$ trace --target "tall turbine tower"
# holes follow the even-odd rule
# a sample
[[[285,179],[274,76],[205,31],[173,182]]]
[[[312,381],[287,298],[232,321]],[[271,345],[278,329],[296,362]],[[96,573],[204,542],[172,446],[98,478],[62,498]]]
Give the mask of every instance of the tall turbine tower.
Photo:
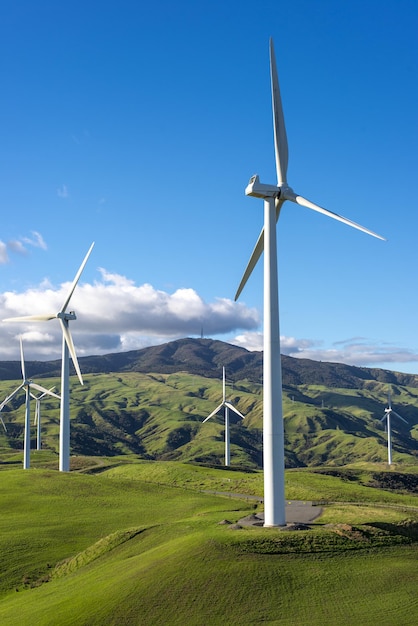
[[[22,339],[20,337],[21,368],[23,381],[0,405],[0,412],[4,407],[5,405],[17,395],[22,388],[25,388],[26,392],[25,413],[24,440],[24,452],[23,469],[29,469],[30,465],[30,407],[31,387],[45,394],[55,397],[59,399],[58,395],[33,382],[32,380],[26,377],[24,356]]]
[[[62,353],[61,386],[60,421],[59,462],[59,471],[70,471],[70,423],[69,400],[69,358],[70,354],[78,377],[81,385],[83,385],[83,381],[69,327],[69,321],[77,319],[74,311],[66,312],[76,286],[93,248],[94,244],[93,241],[74,279],[69,291],[66,299],[58,312],[44,315],[39,315],[10,318],[3,320],[8,322],[12,321],[16,322],[25,321],[47,321],[58,318],[62,332]]]
[[[392,446],[391,423],[391,415],[393,415],[407,424],[408,422],[391,408],[391,396],[389,391],[388,398],[388,406],[385,410],[385,413],[383,417],[380,421],[383,422],[385,419],[387,423],[387,436],[388,458],[388,465],[390,466],[392,463]]]
[[[225,367],[223,367],[223,398],[222,403],[202,422],[204,423],[215,415],[224,407],[225,427],[225,466],[230,466],[230,439],[229,416],[229,410],[231,410],[243,419],[245,419],[243,415],[230,403],[226,401],[226,386]]]
[[[279,321],[276,224],[283,204],[287,200],[321,213],[380,239],[384,238],[352,221],[323,208],[296,194],[287,183],[288,146],[275,59],[273,42],[270,38],[270,60],[272,99],[277,185],[269,185],[260,183],[258,175],[252,177],[245,191],[246,195],[264,199],[264,227],[260,234],[234,299],[237,300],[264,249],[264,334],[263,377],[263,454],[264,476],[264,527],[285,526],[284,463],[284,440],[282,402],[282,383]]]

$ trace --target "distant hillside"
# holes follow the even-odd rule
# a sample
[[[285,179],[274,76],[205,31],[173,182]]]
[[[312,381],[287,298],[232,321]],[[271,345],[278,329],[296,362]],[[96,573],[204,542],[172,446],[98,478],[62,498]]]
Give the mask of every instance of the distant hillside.
[[[136,455],[146,459],[221,464],[224,460],[224,420],[221,414],[206,423],[205,419],[220,402],[222,391],[222,366],[227,367],[227,397],[245,416],[245,421],[230,415],[231,448],[234,465],[255,468],[262,467],[262,354],[210,339],[183,339],[162,345],[124,353],[80,358],[85,383],[82,387],[74,376],[71,392],[71,450],[73,455],[102,456]],[[338,466],[359,462],[383,463],[387,458],[387,435],[381,422],[390,385],[394,407],[407,423],[395,419],[392,424],[393,454],[396,463],[418,463],[418,377],[388,371],[298,359],[283,356],[283,405],[286,467],[317,466]],[[25,395],[23,390],[1,410],[7,433],[0,428],[0,463],[18,458],[23,444]],[[44,451],[58,452],[59,406],[57,400],[47,398],[42,405],[42,446]],[[60,360],[48,362],[27,362],[26,373],[36,381],[43,377],[45,386],[60,386]],[[21,376],[19,362],[2,362],[0,366],[0,399],[8,396]],[[32,449],[36,430],[32,429]]]
[[[229,379],[234,380],[247,379],[252,382],[262,382],[262,352],[253,352],[218,340],[185,338],[163,344],[133,351],[96,356],[83,357],[79,359],[81,369],[83,373],[113,373],[132,372],[169,374],[181,371],[211,378],[219,378],[222,366],[226,366]],[[283,386],[320,385],[335,388],[352,388],[363,389],[370,381],[418,388],[418,376],[406,374],[375,368],[366,368],[334,363],[295,358],[282,355]],[[26,367],[28,374],[33,377],[43,377],[60,376],[61,360],[45,361],[28,361]],[[0,380],[18,380],[21,376],[20,361],[1,361],[0,366]]]

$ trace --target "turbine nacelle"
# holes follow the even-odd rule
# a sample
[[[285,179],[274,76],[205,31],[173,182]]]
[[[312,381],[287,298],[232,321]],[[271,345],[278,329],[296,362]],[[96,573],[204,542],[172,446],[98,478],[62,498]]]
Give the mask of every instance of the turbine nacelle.
[[[279,187],[271,185],[260,183],[258,174],[251,177],[249,182],[245,190],[245,195],[260,198],[272,198],[279,197],[281,190]]]
[[[56,317],[66,321],[73,320],[77,320],[76,315],[74,311],[67,312],[63,311],[61,312],[57,313]]]

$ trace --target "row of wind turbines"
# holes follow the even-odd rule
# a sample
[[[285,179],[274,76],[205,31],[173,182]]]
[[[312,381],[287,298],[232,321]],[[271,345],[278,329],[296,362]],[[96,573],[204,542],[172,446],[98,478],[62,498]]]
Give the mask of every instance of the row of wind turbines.
[[[264,332],[263,391],[263,446],[265,527],[285,526],[284,459],[284,445],[279,317],[277,256],[276,224],[285,201],[289,201],[320,213],[379,239],[384,240],[382,236],[348,219],[319,206],[294,192],[287,182],[288,146],[273,43],[270,38],[270,67],[275,155],[277,178],[277,184],[262,184],[257,175],[252,176],[245,191],[246,195],[264,200],[264,225],[239,285],[235,298],[237,300],[264,250]],[[60,415],[60,471],[69,471],[69,353],[72,358],[79,380],[83,382],[69,328],[69,321],[76,319],[75,313],[67,310],[73,292],[93,247],[92,244],[74,280],[67,298],[58,313],[42,316],[30,316],[11,319],[6,321],[43,321],[59,318],[63,334]],[[223,407],[238,412],[226,401],[224,392],[223,402],[208,419]]]
[[[204,419],[202,423],[204,423],[216,415],[224,408],[225,436],[225,466],[230,466],[230,437],[229,414],[229,410],[231,410],[242,419],[246,419],[230,402],[226,400],[226,378],[225,367],[223,367],[223,395],[222,402],[211,412],[209,416]],[[388,406],[384,409],[384,414],[380,421],[382,422],[386,421],[385,427],[387,434],[388,465],[392,466],[392,434],[391,419],[392,415],[404,422],[405,424],[409,424],[400,414],[394,411],[391,404],[391,395],[389,391],[388,396]],[[323,403],[322,404],[322,408],[324,408]]]

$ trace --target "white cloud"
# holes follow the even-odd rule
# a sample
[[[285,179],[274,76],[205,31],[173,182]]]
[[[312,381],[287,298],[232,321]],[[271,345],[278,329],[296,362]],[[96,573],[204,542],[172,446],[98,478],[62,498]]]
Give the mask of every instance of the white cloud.
[[[171,293],[157,289],[148,283],[137,285],[133,279],[100,268],[100,279],[93,283],[80,283],[75,290],[69,309],[76,311],[77,320],[70,323],[78,356],[133,350],[187,336],[217,337],[250,350],[263,350],[263,340],[258,311],[222,297],[208,303],[192,288],[178,289]],[[418,355],[412,350],[370,341],[360,337],[343,339],[328,346],[317,340],[281,336],[281,353],[294,357],[369,367],[401,369],[400,364],[413,364],[407,369],[415,371]],[[58,321],[54,319],[47,322],[0,323],[0,360],[19,359],[18,336],[23,335],[26,358],[46,360],[59,358],[61,353],[61,334]],[[65,301],[71,282],[66,282],[56,288],[44,279],[39,285],[24,292],[8,291],[0,294],[0,319],[35,314],[56,313]],[[7,249],[0,244],[0,262]]]
[[[324,347],[320,341],[281,336],[280,341],[282,354],[298,358],[304,358],[318,361],[335,362],[364,367],[382,367],[389,370],[392,364],[411,364],[418,363],[418,354],[412,350],[389,345],[385,343],[371,342],[363,338],[355,337],[334,342],[331,347]],[[229,341],[233,344],[238,345],[249,350],[263,350],[263,333],[250,331],[237,336]],[[410,368],[416,370],[416,367]]]
[[[25,247],[22,242],[23,241],[16,240],[12,240],[7,243],[8,250],[17,254],[23,255],[27,255],[27,251]]]
[[[31,237],[22,237],[22,240],[25,244],[45,250],[47,249],[47,246],[41,234],[37,231],[31,231]]]
[[[37,231],[32,231],[30,237],[26,236],[23,236],[16,239],[10,240],[6,243],[0,240],[0,264],[4,264],[9,262],[9,252],[10,252],[24,256],[28,254],[27,246],[31,246],[36,248],[40,248],[46,251],[47,246],[41,234]]]
[[[186,336],[200,336],[202,326],[206,336],[224,335],[241,329],[252,330],[259,326],[258,311],[226,299],[219,299],[207,304],[194,289],[179,289],[171,293],[156,289],[150,284],[136,285],[134,281],[124,276],[100,269],[101,279],[92,284],[82,283],[77,286],[69,307],[77,312],[77,321],[70,322],[76,349],[79,356],[136,349]],[[0,322],[0,359],[18,359],[18,336],[23,334],[28,359],[51,359],[60,357],[61,345],[60,327],[57,320],[53,319],[47,322]],[[56,313],[65,301],[71,283],[64,283],[57,289],[53,289],[47,281],[22,293],[11,291],[0,293],[0,319],[28,315]]]
[[[232,344],[242,347],[250,351],[263,351],[263,334],[260,332],[247,332],[237,336],[233,339],[231,341]]]

